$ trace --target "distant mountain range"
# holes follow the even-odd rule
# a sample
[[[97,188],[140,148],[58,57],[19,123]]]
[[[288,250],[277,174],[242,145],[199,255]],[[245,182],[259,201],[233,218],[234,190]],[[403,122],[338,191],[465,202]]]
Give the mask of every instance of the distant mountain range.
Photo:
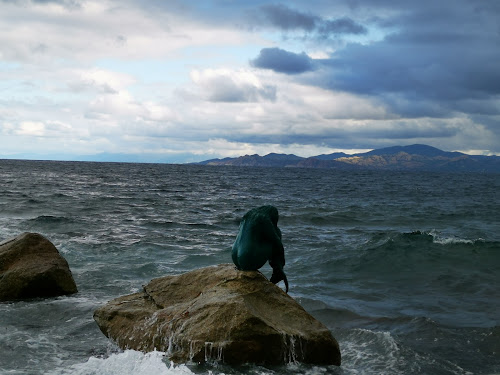
[[[306,158],[290,154],[281,154],[271,153],[265,156],[253,155],[247,155],[235,158],[213,159],[204,161],[196,164],[220,166],[284,167],[309,168],[325,168],[347,170],[358,170],[363,169],[384,170],[419,171],[462,172],[479,172],[500,173],[500,156],[490,156],[470,155],[458,152],[448,152],[426,145],[416,144],[407,146],[397,146],[373,150],[369,152],[350,155],[343,153],[324,154]]]

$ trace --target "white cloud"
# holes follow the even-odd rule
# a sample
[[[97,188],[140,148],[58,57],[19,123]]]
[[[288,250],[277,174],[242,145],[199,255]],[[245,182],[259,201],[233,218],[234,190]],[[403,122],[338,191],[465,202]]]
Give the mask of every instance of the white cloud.
[[[15,134],[19,135],[28,136],[44,136],[45,134],[45,126],[42,122],[37,122],[25,121],[20,124],[19,128],[15,130]]]
[[[16,135],[24,137],[54,137],[52,138],[67,136],[71,134],[75,135],[75,130],[68,124],[58,121],[22,121],[16,124],[12,123],[4,123],[1,129],[3,134],[13,136],[11,135]]]
[[[237,30],[223,26],[207,28],[204,24],[183,17],[179,14],[169,13],[165,8],[160,12],[149,12],[131,3],[120,4],[110,0],[96,1],[88,0],[74,7],[68,7],[55,3],[34,3],[24,6],[17,2],[2,2],[2,13],[10,16],[2,17],[0,39],[0,58],[4,60],[19,61],[38,64],[43,63],[52,63],[61,59],[69,59],[84,62],[91,62],[97,59],[112,57],[116,59],[140,59],[174,57],[181,48],[197,46],[239,45],[256,38]]]
[[[318,50],[318,51],[309,52],[307,55],[312,59],[326,59],[330,58],[330,54],[322,50]]]
[[[207,69],[203,70],[192,70],[191,75],[193,82],[201,89],[203,97],[212,102],[246,102],[269,101],[274,101],[276,97],[276,87],[271,84],[263,84],[257,75],[251,71],[242,69],[238,70],[222,69]]]
[[[253,71],[206,70],[202,72],[196,71],[192,72],[193,81],[199,85],[205,95],[200,97],[193,96],[188,99],[192,109],[187,116],[189,123],[203,123],[212,128],[216,125],[215,133],[221,138],[227,135],[229,129],[234,133],[250,137],[278,136],[289,137],[304,135],[309,136],[318,136],[330,134],[334,131],[344,132],[355,131],[359,126],[359,121],[389,119],[394,117],[381,105],[368,98],[360,98],[353,95],[333,92],[316,87],[295,83],[280,75],[268,72],[264,73]],[[242,86],[246,84],[256,87],[272,86],[276,87],[276,97],[273,101],[263,100],[259,102],[222,102],[214,103],[209,100],[213,90],[217,90],[214,84],[220,76],[230,77],[232,81]]]
[[[95,68],[86,70],[78,70],[67,72],[74,76],[72,81],[68,82],[68,88],[75,91],[88,90],[93,90],[104,93],[115,93],[137,82],[136,80],[132,75]]]
[[[387,110],[387,108],[381,103],[377,103],[375,99],[371,98],[365,98],[346,93],[325,90],[317,87],[303,85],[295,87],[297,94],[303,98],[305,105],[321,114],[325,119],[374,119],[381,120],[396,117]]]

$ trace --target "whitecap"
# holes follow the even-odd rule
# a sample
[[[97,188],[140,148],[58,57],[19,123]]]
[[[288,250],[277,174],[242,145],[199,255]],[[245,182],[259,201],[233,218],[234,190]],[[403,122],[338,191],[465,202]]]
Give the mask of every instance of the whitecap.
[[[77,364],[65,369],[58,369],[48,373],[51,375],[63,375],[67,374],[76,375],[126,375],[130,374],[139,375],[183,375],[194,374],[184,365],[177,366],[172,363],[169,364],[164,362],[164,357],[165,353],[157,351],[147,353],[131,350],[127,350],[123,352],[112,354],[108,357],[104,358],[92,357],[85,363]]]
[[[373,331],[365,329],[355,329],[350,332],[349,336],[342,344],[342,367],[348,373],[357,373],[362,368],[361,372],[395,374],[400,373],[401,368],[405,367],[405,360],[402,354],[400,345],[390,333],[386,331]]]
[[[453,235],[444,235],[435,230],[433,230],[428,233],[433,237],[433,243],[440,244],[440,245],[459,244],[473,244],[477,241],[481,241],[484,240],[480,238],[476,240],[465,239],[457,237]]]

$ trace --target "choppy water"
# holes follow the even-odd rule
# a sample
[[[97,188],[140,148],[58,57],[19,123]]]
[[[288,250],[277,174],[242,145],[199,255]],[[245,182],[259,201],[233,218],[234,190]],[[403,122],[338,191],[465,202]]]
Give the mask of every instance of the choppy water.
[[[244,168],[139,164],[0,161],[0,241],[27,231],[40,232],[52,241],[68,261],[80,291],[77,295],[41,300],[0,303],[0,374],[353,374],[500,374],[500,175],[373,172],[346,172],[308,169]],[[273,369],[250,365],[235,369],[221,365],[172,366],[161,354],[119,350],[103,336],[91,317],[94,310],[112,298],[137,291],[152,278],[231,261],[230,248],[237,232],[239,220],[248,209],[270,203],[279,209],[291,296],[331,329],[340,344],[343,360],[342,367],[317,367],[294,363]],[[262,271],[270,277],[271,269],[267,266]]]

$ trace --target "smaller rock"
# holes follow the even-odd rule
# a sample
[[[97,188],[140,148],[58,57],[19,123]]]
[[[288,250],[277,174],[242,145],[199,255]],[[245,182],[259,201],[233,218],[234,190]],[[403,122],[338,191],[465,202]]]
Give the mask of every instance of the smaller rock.
[[[43,236],[37,233],[24,233],[16,237],[0,243],[0,301],[4,301],[42,297],[51,297],[76,293],[77,288],[67,262],[60,254],[54,245]]]

